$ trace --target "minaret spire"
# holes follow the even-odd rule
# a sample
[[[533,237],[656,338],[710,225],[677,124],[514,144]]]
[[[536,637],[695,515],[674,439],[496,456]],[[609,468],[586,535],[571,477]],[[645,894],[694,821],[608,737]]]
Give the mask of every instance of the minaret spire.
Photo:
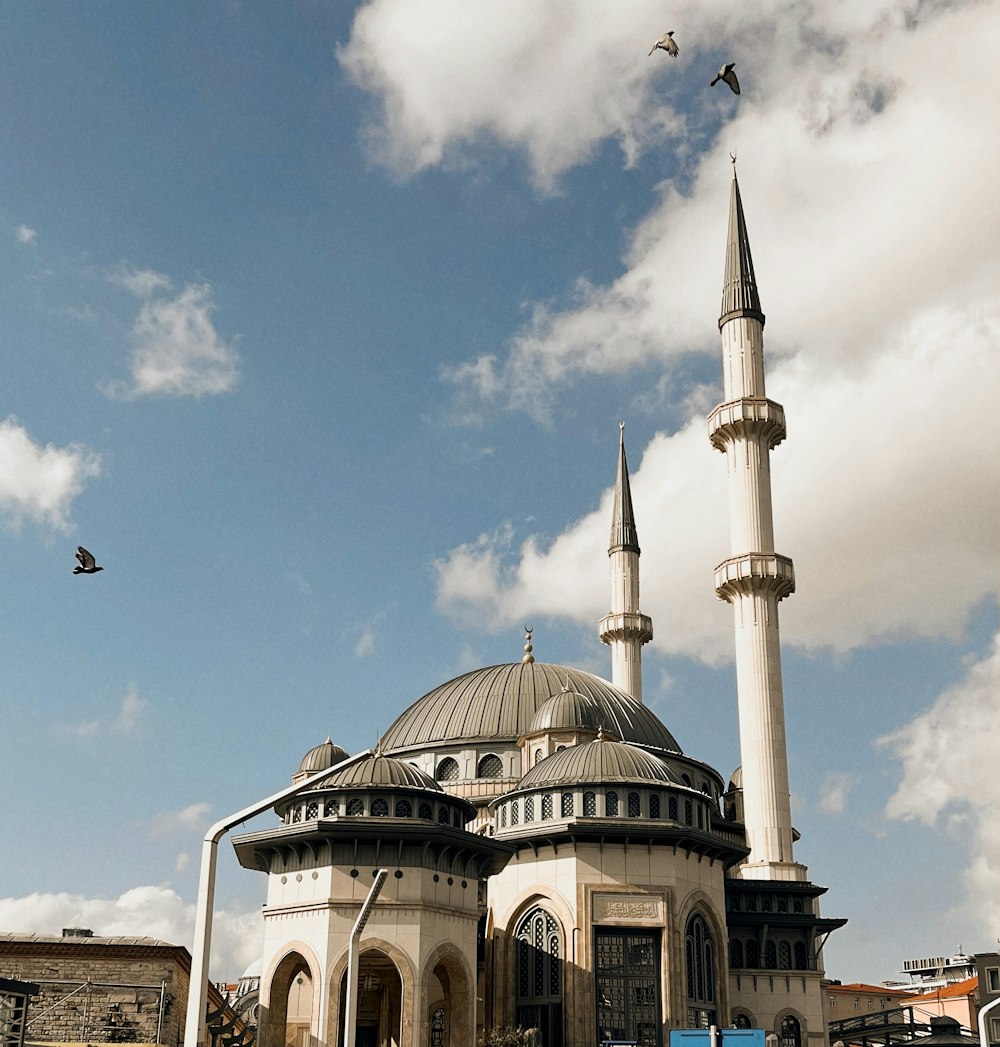
[[[731,556],[715,568],[715,592],[734,607],[736,660],[745,825],[751,852],[740,871],[745,878],[805,881],[806,869],[793,861],[791,821],[777,604],[795,589],[793,562],[774,550],[769,454],[786,436],[783,407],[765,396],[763,345],[764,315],[761,310],[734,161],[724,285],[719,323],[723,356],[724,400],[708,417],[711,444],[727,455],[730,514]]]
[[[611,612],[599,622],[599,638],[610,646],[612,654],[612,684],[642,701],[641,646],[653,638],[651,618],[639,612],[639,559],[640,551],[635,523],[624,442],[624,421],[620,425],[620,442],[613,503],[609,555],[611,571]]]

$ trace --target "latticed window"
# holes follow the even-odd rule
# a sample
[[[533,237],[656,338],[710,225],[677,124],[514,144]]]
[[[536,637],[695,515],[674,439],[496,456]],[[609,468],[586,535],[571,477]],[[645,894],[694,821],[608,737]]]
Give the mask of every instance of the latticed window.
[[[779,943],[778,952],[778,967],[782,970],[790,970],[792,966],[791,953],[791,947],[789,941],[783,941]]]
[[[463,823],[462,817],[459,811],[455,810],[452,814],[452,823],[453,827],[457,828],[461,828]]]
[[[435,1009],[431,1014],[430,1031],[430,1047],[446,1047],[446,1033],[447,1029],[446,1020],[446,1011],[443,1005]]]
[[[517,802],[513,801],[510,806],[510,822],[512,826],[517,825],[519,821],[519,814]]]
[[[319,817],[319,803],[314,801],[307,804],[305,816],[307,820],[313,820]]]
[[[421,802],[418,807],[418,817],[422,819],[431,820],[433,816],[431,804],[426,802]]]
[[[587,817],[592,817],[596,816],[596,795],[593,791],[588,791],[583,794],[583,814]]]
[[[334,800],[327,800],[324,806],[324,817],[335,817],[338,813],[338,801]]]
[[[452,781],[459,779],[459,766],[456,760],[448,756],[437,765],[436,778],[439,781]]]
[[[738,1029],[749,1029],[753,1027],[751,1017],[744,1013],[735,1013],[733,1016],[733,1026]]]
[[[746,943],[746,966],[749,968],[759,968],[759,951],[758,942],[751,940]]]
[[[676,822],[678,819],[678,802],[677,797],[671,795],[668,799],[668,819]]]
[[[742,941],[738,939],[730,939],[730,965],[734,968],[743,968],[743,948]]]
[[[787,1015],[781,1020],[780,1033],[780,1041],[781,1047],[801,1047],[801,1027],[798,1019],[791,1015]]]
[[[503,764],[501,758],[495,754],[488,754],[479,760],[477,771],[478,778],[500,778],[503,774]]]
[[[628,816],[631,818],[636,818],[640,816],[641,810],[639,793],[631,791],[628,795]]]
[[[347,804],[346,811],[347,815],[355,816],[364,814],[364,805],[362,799],[355,797],[349,800]]]
[[[292,822],[301,822],[302,818],[302,809],[297,807],[296,807],[292,813]]]
[[[438,821],[440,824],[447,825],[450,823],[450,813],[448,808],[442,805],[438,810]]]
[[[662,1016],[660,1009],[660,932],[647,929],[631,931],[617,928],[595,927],[595,983],[597,1002],[597,1043],[608,1041],[633,1043],[647,1047],[657,1047],[661,1044]]]
[[[661,799],[659,794],[654,793],[650,795],[649,802],[649,817],[652,819],[660,819],[660,809]]]
[[[505,828],[507,819],[507,814],[506,805],[500,807],[499,814],[499,822],[500,828]]]
[[[524,802],[524,819],[526,823],[534,821],[534,801],[533,797],[527,797]]]
[[[684,807],[684,820],[687,825],[692,825],[693,818],[692,817],[693,812],[692,803],[690,800],[685,800]]]
[[[808,969],[808,957],[806,945],[802,942],[796,942],[794,948],[794,959],[795,969],[800,970]]]
[[[548,820],[553,818],[553,798],[551,794],[546,794],[542,796],[541,803],[541,816],[542,820]]]
[[[389,807],[387,801],[383,798],[376,798],[371,805],[371,815],[377,817],[386,817],[389,813]]]
[[[544,1047],[562,1047],[562,1017],[561,1013],[563,948],[561,927],[547,910],[537,907],[528,911],[517,924],[515,932],[517,947],[516,1014],[518,1026],[540,1028]]]
[[[618,815],[618,793],[611,791],[606,794],[606,815],[609,817],[614,817]]]
[[[407,818],[412,816],[412,807],[409,801],[400,798],[395,805],[395,817]]]
[[[543,754],[541,749],[536,749],[534,753],[534,758],[533,763],[536,764],[540,762],[543,758]]]
[[[688,920],[685,942],[685,953],[687,985],[688,1024],[695,1028],[703,1028],[715,1024],[715,976],[714,947],[705,919],[699,914],[695,914]]]
[[[572,792],[563,792],[561,795],[561,817],[565,818],[572,817],[574,805],[574,797]]]
[[[777,969],[777,950],[774,942],[768,941],[764,947],[763,967],[766,969]]]

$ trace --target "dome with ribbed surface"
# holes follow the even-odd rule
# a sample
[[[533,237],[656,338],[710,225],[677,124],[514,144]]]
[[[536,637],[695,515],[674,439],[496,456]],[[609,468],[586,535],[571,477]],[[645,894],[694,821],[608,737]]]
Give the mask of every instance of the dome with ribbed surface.
[[[338,771],[317,785],[316,789],[375,787],[421,789],[442,792],[441,787],[435,780],[413,765],[376,752]]]
[[[608,731],[627,741],[680,752],[676,740],[650,709],[601,678],[577,669],[534,661],[502,664],[468,672],[432,690],[402,713],[382,737],[383,748],[392,751],[424,748],[435,743],[504,739],[513,743],[532,730],[535,715],[546,701],[566,688],[595,701],[600,711],[600,721]]]
[[[316,773],[332,766],[348,758],[349,754],[341,746],[334,744],[328,736],[325,741],[309,750],[303,757],[298,768],[298,772]]]
[[[564,688],[563,690],[547,699],[539,708],[532,721],[531,732],[579,728],[595,730],[605,726],[602,716],[602,707],[594,697]]]
[[[649,753],[628,744],[601,737],[594,741],[560,750],[534,766],[523,776],[518,785],[518,791],[564,784],[595,783],[664,784],[676,785],[680,784],[664,763]]]

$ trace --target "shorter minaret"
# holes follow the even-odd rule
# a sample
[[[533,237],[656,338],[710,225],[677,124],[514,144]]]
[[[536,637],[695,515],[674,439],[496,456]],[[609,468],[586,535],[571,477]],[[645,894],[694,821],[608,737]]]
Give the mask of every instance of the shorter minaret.
[[[621,422],[619,455],[615,485],[609,555],[611,571],[611,610],[599,623],[599,639],[612,649],[612,684],[642,702],[641,647],[653,638],[651,618],[639,612],[639,561],[640,551],[634,517],[624,443],[624,423]]]

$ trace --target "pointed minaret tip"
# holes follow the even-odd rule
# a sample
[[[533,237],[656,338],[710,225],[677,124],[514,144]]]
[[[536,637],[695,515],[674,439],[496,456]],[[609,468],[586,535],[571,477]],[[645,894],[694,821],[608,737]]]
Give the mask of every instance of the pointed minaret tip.
[[[625,422],[620,422],[620,442],[613,503],[613,514],[609,550],[609,554],[619,550],[627,550],[640,553],[630,488],[629,476],[624,441],[624,432]]]
[[[742,204],[736,170],[736,159],[734,154],[730,154],[733,172],[724,282],[719,327],[734,318],[749,316],[757,318],[763,326],[765,321],[756,284],[745,217]]]

